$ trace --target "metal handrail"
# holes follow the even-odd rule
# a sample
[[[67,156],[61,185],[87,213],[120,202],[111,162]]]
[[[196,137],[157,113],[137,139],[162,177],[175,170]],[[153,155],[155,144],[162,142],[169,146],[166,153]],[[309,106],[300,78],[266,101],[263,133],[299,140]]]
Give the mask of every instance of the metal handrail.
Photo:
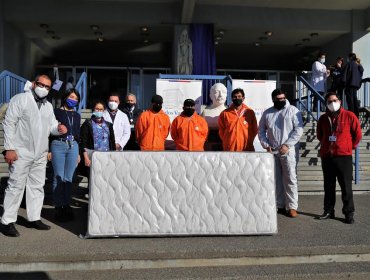
[[[27,79],[26,79],[6,70],[5,70],[0,73],[0,104],[8,103],[13,96],[19,93],[24,91],[24,87],[26,82],[27,82]]]
[[[79,104],[78,111],[79,112],[83,109],[87,108],[86,107],[87,99],[87,76],[86,72],[83,72],[80,77],[75,87],[76,89],[80,94],[81,99]]]

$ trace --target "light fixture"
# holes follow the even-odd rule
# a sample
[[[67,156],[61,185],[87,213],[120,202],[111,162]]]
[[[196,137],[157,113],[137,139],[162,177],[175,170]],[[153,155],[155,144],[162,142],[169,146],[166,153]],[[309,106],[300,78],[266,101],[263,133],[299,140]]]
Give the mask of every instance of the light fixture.
[[[266,30],[265,35],[270,37],[271,35],[272,37],[273,32],[271,31],[267,31]]]
[[[45,32],[49,35],[54,35],[55,33],[56,32],[52,30],[48,30]]]
[[[305,42],[309,42],[311,40],[308,38],[303,38],[302,41]]]
[[[48,24],[43,23],[39,25],[41,26],[40,27],[43,29],[48,29],[49,27],[49,25]]]
[[[258,47],[262,45],[261,44],[260,42],[256,42],[255,41],[254,46]]]
[[[220,30],[219,29],[217,33],[222,36],[223,35],[225,34],[225,30],[221,29]]]
[[[216,46],[219,45],[219,41],[215,41],[214,43]]]
[[[140,28],[141,32],[145,33],[149,31],[149,28],[147,26],[143,26],[141,27]]]
[[[145,39],[143,42],[144,44],[148,44],[150,42],[149,39]]]
[[[269,38],[265,37],[259,37],[258,39],[261,41],[265,41]]]
[[[320,34],[316,33],[311,33],[310,36],[312,37],[316,37]]]
[[[97,25],[90,25],[90,28],[94,31],[96,31],[100,29],[101,28]]]
[[[103,42],[105,40],[101,37],[100,37],[98,38],[97,39],[98,42]]]
[[[52,39],[56,40],[60,40],[61,38],[58,36],[52,36]]]
[[[99,31],[95,31],[94,34],[94,35],[99,36],[99,37],[103,35],[103,33]]]
[[[216,36],[215,39],[217,41],[219,41],[223,38],[220,36]]]

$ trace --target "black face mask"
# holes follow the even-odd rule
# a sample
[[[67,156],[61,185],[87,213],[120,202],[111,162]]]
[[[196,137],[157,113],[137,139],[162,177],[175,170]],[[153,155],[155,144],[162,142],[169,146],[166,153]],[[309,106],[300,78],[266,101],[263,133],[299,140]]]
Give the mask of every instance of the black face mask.
[[[133,108],[135,105],[135,104],[130,103],[126,103],[126,107],[129,109]]]
[[[234,105],[234,106],[239,107],[243,102],[243,100],[241,99],[232,99],[232,101]]]
[[[274,109],[275,108],[278,110],[282,109],[286,104],[286,100],[281,100],[283,101],[279,100],[281,101],[273,101],[274,105]]]
[[[185,116],[190,117],[194,114],[195,110],[194,108],[184,108],[184,114]]]
[[[162,104],[153,104],[152,107],[153,111],[157,113],[162,109]]]

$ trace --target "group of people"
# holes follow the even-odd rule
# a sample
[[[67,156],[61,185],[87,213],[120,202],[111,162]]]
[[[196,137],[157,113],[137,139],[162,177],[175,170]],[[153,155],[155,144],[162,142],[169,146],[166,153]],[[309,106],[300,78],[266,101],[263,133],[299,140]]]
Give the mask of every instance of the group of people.
[[[197,114],[194,100],[186,99],[183,104],[183,112],[170,123],[170,117],[162,110],[163,98],[159,95],[153,95],[149,109],[143,112],[137,110],[135,96],[131,94],[126,97],[126,104],[121,112],[120,107],[120,95],[115,93],[110,94],[106,107],[104,102],[97,101],[93,107],[92,117],[87,119],[80,128],[81,118],[75,109],[80,101],[80,96],[76,89],[72,88],[66,91],[61,107],[53,111],[51,104],[46,99],[52,83],[47,75],[36,76],[35,81],[26,85],[25,93],[19,94],[11,99],[3,124],[4,130],[4,157],[9,166],[9,179],[4,200],[4,212],[1,219],[2,234],[15,237],[20,235],[14,225],[25,187],[26,188],[27,216],[31,226],[39,230],[47,230],[51,227],[43,223],[40,218],[44,195],[45,174],[47,159],[51,160],[54,172],[53,183],[55,214],[55,219],[62,222],[73,220],[73,212],[70,205],[73,175],[79,162],[88,173],[91,162],[89,151],[121,151],[127,149],[149,151],[165,151],[165,141],[170,133],[177,150],[192,151],[203,151],[209,132],[209,124],[204,116],[214,115],[216,108],[211,106],[208,113]],[[242,88],[234,89],[231,94],[232,104],[226,109],[224,105],[226,100],[223,96],[224,89],[217,83],[211,90],[211,99],[224,107],[217,118],[218,132],[224,151],[254,151],[253,142],[257,134],[263,148],[274,155],[276,170],[276,191],[278,212],[293,218],[297,216],[298,200],[297,166],[299,155],[299,141],[303,132],[303,124],[300,111],[289,103],[283,90],[277,89],[272,92],[271,96],[274,106],[265,110],[258,126],[254,111],[244,103],[245,94]],[[337,177],[343,193],[343,210],[347,223],[353,223],[354,208],[352,194],[352,150],[359,143],[362,134],[358,120],[354,114],[341,108],[339,97],[334,91],[326,95],[327,112],[319,119],[317,135],[321,143],[321,154],[323,165],[325,197],[323,219],[334,217],[335,193],[335,181]],[[211,126],[214,130],[214,116]]]
[[[317,60],[312,65],[312,83],[315,90],[323,96],[325,92],[336,92],[341,100],[344,92],[347,104],[348,110],[354,113],[358,118],[359,114],[359,106],[357,94],[358,89],[360,89],[363,76],[364,69],[359,58],[357,57],[355,53],[350,53],[347,58],[347,63],[344,64],[344,57],[337,57],[335,64],[327,68],[325,65],[326,59],[326,54],[320,51],[317,56]],[[313,100],[313,111],[317,111],[318,99],[316,95]],[[331,81],[331,85],[329,86],[329,81]]]

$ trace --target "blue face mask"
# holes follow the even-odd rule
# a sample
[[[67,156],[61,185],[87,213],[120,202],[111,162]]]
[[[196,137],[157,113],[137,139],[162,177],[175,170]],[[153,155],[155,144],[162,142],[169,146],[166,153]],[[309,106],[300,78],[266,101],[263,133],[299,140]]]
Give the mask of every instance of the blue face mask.
[[[67,99],[66,100],[66,104],[69,108],[73,108],[77,106],[78,102],[79,101],[75,100],[69,98]]]
[[[95,111],[93,112],[93,116],[95,116],[97,118],[102,118],[103,116],[103,112],[101,111]]]

